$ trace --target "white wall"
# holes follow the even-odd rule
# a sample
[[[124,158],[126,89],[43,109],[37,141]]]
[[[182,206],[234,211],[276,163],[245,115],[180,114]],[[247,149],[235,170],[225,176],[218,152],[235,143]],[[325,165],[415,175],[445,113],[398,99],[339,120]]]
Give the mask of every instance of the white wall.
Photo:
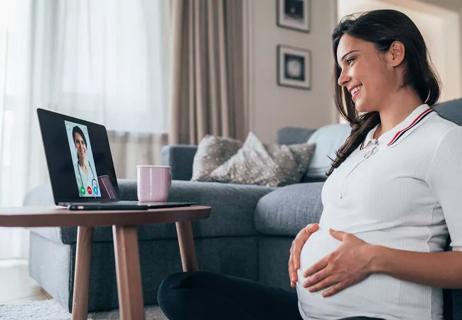
[[[441,8],[444,8],[452,12],[457,14],[457,18],[459,26],[459,32],[458,37],[459,49],[458,48],[459,55],[455,58],[459,61],[460,67],[460,78],[461,76],[460,91],[461,93],[458,98],[462,97],[462,39],[462,1],[458,0],[420,0],[421,2],[437,6]],[[457,69],[453,67],[453,71],[457,71]],[[455,32],[452,29],[451,32]]]
[[[249,106],[247,127],[266,143],[274,142],[277,129],[286,126],[295,126],[315,128],[336,121],[337,115],[333,102],[333,57],[331,51],[331,33],[336,23],[336,0],[311,0],[310,7],[310,32],[306,33],[278,27],[276,21],[276,0],[247,0],[247,10],[248,49],[249,67],[248,100]],[[311,90],[306,90],[277,86],[277,58],[276,53],[278,45],[287,45],[311,50]]]

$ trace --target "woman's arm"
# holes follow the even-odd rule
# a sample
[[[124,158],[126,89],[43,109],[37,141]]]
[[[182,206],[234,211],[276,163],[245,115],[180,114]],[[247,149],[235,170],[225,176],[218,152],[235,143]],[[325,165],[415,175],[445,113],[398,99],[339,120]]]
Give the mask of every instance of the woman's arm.
[[[372,262],[370,266],[372,273],[384,273],[400,279],[427,285],[434,287],[447,288],[462,288],[462,252],[455,251],[424,253],[393,249],[381,246],[371,246],[370,253]]]
[[[446,252],[424,253],[394,249],[369,244],[349,233],[331,230],[331,235],[342,242],[338,249],[331,253],[309,268],[303,273],[306,278],[303,286],[314,292],[325,289],[322,296],[329,297],[350,286],[361,281],[372,273],[383,273],[401,279],[435,287],[454,288],[462,288],[462,252]]]

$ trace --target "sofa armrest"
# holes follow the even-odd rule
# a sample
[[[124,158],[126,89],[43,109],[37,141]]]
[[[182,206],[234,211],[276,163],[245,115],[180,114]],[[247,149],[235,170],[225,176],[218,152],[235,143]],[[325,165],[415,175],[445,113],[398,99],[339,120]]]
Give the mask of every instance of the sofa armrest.
[[[310,223],[314,223],[319,222],[323,209],[321,194],[323,185],[322,181],[321,182],[307,183],[294,184],[278,188],[274,191],[263,196],[258,202],[255,212],[255,222],[256,230],[262,234],[276,236],[287,236],[292,237],[296,235],[300,229]]]
[[[193,160],[197,149],[197,145],[169,145],[163,147],[161,151],[161,163],[164,165],[168,165],[171,167],[172,179],[175,180],[190,180],[192,176]]]

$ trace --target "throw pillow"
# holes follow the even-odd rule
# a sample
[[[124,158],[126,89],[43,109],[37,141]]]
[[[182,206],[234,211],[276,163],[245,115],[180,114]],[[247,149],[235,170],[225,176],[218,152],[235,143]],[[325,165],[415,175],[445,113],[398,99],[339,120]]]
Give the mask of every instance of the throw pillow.
[[[210,173],[225,162],[238,151],[242,144],[242,142],[234,139],[210,135],[206,135],[200,142],[193,160],[193,172],[191,180],[198,181],[207,181]]]
[[[234,183],[263,185],[273,187],[299,182],[302,176],[308,167],[311,155],[314,151],[314,145],[305,143],[293,145],[274,145],[266,146],[252,133],[249,134],[243,146],[238,152],[222,165],[211,172],[209,176],[209,180]]]
[[[307,142],[309,144],[314,144],[317,146],[312,158],[309,168],[304,178],[304,181],[310,181],[320,179],[326,179],[326,173],[330,168],[332,161],[331,159],[335,159],[337,150],[342,146],[351,131],[349,124],[330,124],[322,127],[315,131],[310,137]]]

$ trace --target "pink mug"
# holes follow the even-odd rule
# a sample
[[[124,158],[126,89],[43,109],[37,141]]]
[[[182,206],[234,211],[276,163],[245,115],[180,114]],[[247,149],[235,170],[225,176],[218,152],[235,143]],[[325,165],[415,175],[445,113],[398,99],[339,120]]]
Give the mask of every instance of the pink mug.
[[[166,202],[168,198],[168,195],[171,184],[171,171],[170,166],[152,165],[137,165],[137,193],[138,201],[143,202]]]

